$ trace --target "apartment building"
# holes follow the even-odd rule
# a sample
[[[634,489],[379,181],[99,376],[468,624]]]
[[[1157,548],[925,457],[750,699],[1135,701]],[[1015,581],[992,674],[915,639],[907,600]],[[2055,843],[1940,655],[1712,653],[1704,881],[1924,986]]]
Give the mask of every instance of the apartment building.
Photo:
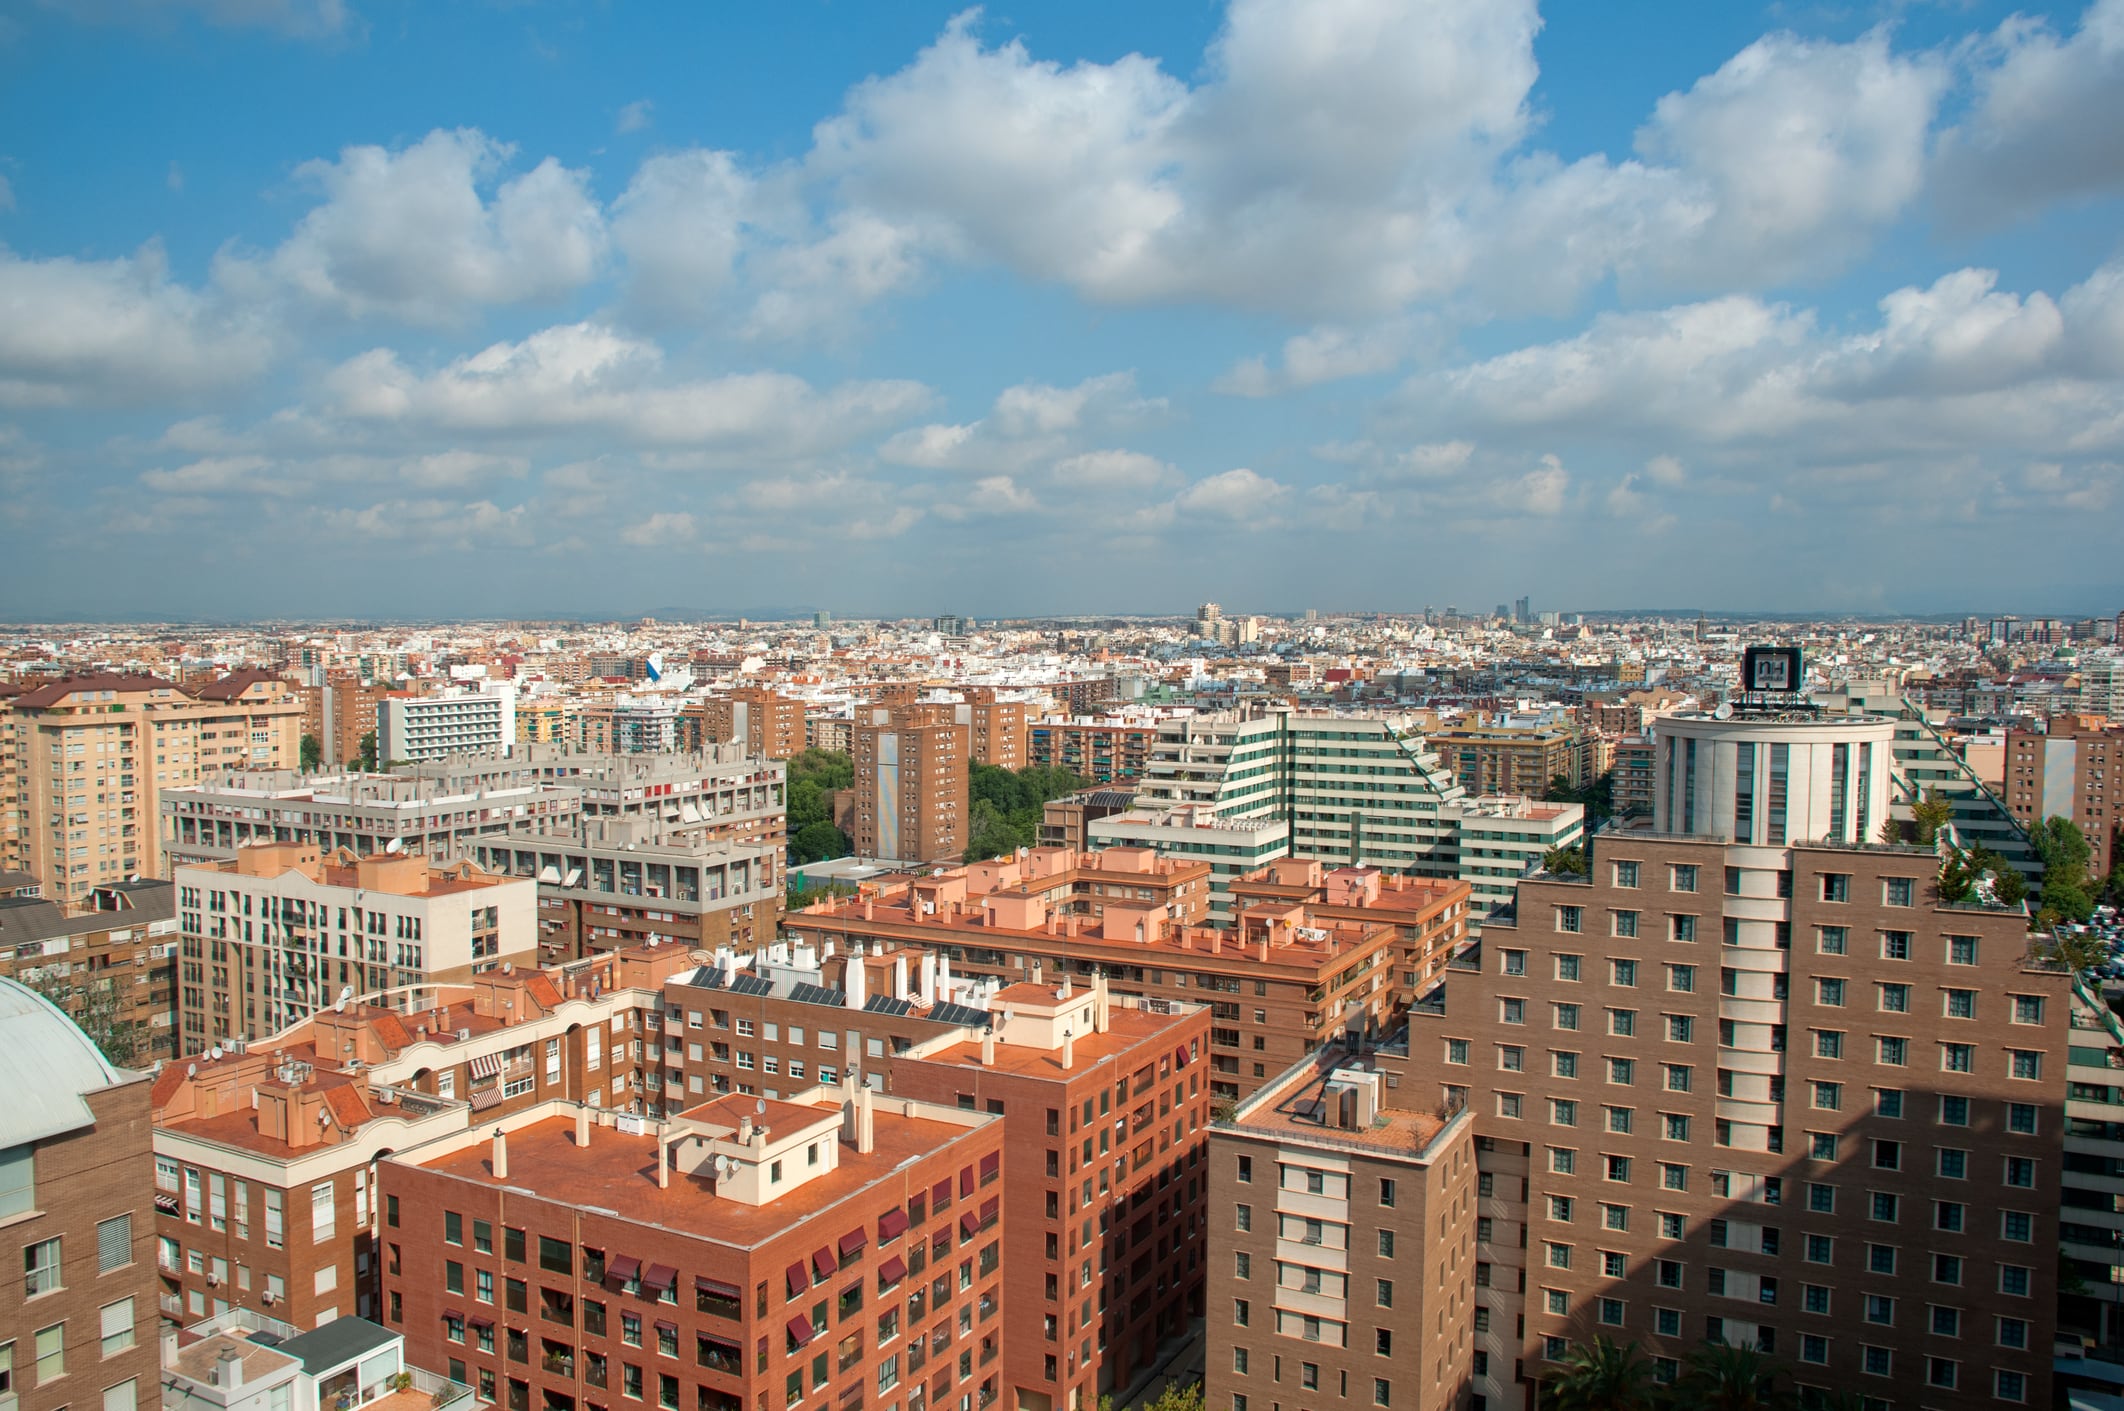
[[[114,1067],[58,1007],[13,980],[0,978],[0,1084],[9,1096],[0,1106],[0,1225],[10,1276],[0,1284],[0,1394],[21,1411],[52,1411],[89,1403],[120,1411],[159,1405],[148,1194],[141,1176],[148,1158],[147,1074]]]
[[[1523,797],[1482,796],[1461,801],[1447,810],[1458,826],[1457,875],[1470,885],[1475,916],[1474,929],[1479,930],[1484,916],[1511,904],[1522,876],[1539,869],[1550,850],[1575,848],[1584,838],[1584,806],[1573,803],[1546,803]]]
[[[2025,827],[2032,827],[2055,815],[2077,824],[2091,847],[2090,876],[2105,877],[2116,863],[2117,834],[2124,825],[2124,724],[2112,724],[2105,718],[2081,715],[2052,716],[2044,733],[2010,729],[2007,735],[2003,799],[2012,816]]]
[[[908,1096],[1002,1115],[1014,1167],[1002,1198],[1009,1206],[1005,1387],[1013,1405],[1088,1405],[1127,1386],[1166,1353],[1201,1309],[1201,1132],[1207,1121],[1209,1012],[1203,1005],[1113,996],[1099,977],[1084,986],[963,981],[937,952],[879,944],[826,952],[798,943],[746,956],[724,952],[714,965],[667,982],[663,1087],[668,1105],[729,1095],[773,1101],[814,1082],[828,1086],[857,1079],[894,1098]]]
[[[92,890],[84,906],[72,914],[38,897],[0,898],[0,975],[17,981],[57,1004],[116,1065],[144,1068],[176,1055],[176,987],[178,938],[174,885],[163,881],[139,881]]]
[[[509,964],[535,964],[536,882],[486,873],[467,861],[439,866],[420,856],[325,854],[309,843],[258,843],[240,849],[232,861],[180,867],[175,874],[179,909],[179,1050],[193,1055],[225,1041],[270,1035],[352,995],[459,980]]]
[[[1477,1336],[1477,1164],[1471,1115],[1410,1105],[1397,1062],[1366,1048],[1336,1046],[1290,1067],[1212,1128],[1207,1147],[1214,1235],[1206,1324],[1206,1405],[1243,1410],[1291,1403],[1307,1407],[1458,1411],[1466,1407]]]
[[[1575,730],[1561,725],[1508,726],[1479,724],[1434,731],[1429,740],[1465,791],[1477,795],[1519,795],[1539,798],[1547,793],[1551,781],[1561,776],[1575,788],[1584,782],[1579,736]]]
[[[724,945],[747,950],[773,941],[783,904],[782,851],[779,847],[707,842],[681,833],[668,842],[658,820],[584,818],[571,833],[514,832],[480,839],[468,847],[469,858],[490,873],[535,880],[538,890],[538,964],[551,966],[597,953],[659,942],[712,950]]]
[[[1090,849],[1150,850],[1167,859],[1206,862],[1210,868],[1210,921],[1229,926],[1237,912],[1230,890],[1236,881],[1272,861],[1291,855],[1289,822],[1261,815],[1220,819],[1210,803],[1186,803],[1151,809],[1140,808],[1140,792],[1128,808],[1088,821],[1085,831]]]
[[[1060,768],[1101,784],[1139,778],[1145,773],[1158,738],[1158,727],[1150,722],[1071,721],[1049,720],[1030,722],[1027,727],[1027,761],[1031,764]]]
[[[1155,903],[1107,899],[1098,915],[1079,915],[1044,889],[1016,884],[1066,870],[1071,861],[1037,849],[1022,859],[864,885],[858,897],[824,901],[785,917],[784,929],[796,942],[839,953],[857,945],[917,946],[946,956],[954,974],[991,978],[1002,984],[1104,973],[1115,994],[1211,1005],[1211,1097],[1235,1100],[1348,1026],[1380,1026],[1405,1002],[1396,981],[1402,933],[1388,920],[1334,921],[1311,915],[1304,903],[1264,902],[1246,908],[1232,928],[1178,925]]]
[[[970,737],[970,761],[1013,770],[1024,768],[1030,761],[1028,732],[1034,709],[1030,702],[999,699],[993,687],[968,687],[963,690]]]
[[[1614,747],[1611,803],[1615,816],[1626,819],[1650,817],[1652,811],[1654,788],[1654,752],[1651,737],[1647,734],[1618,740]]]
[[[394,690],[390,684],[365,682],[353,672],[330,673],[321,689],[322,709],[320,742],[324,766],[351,766],[362,757],[364,738],[378,733],[378,706]]]
[[[1373,868],[1329,868],[1316,861],[1282,860],[1252,873],[1231,886],[1234,901],[1243,907],[1303,904],[1309,916],[1319,921],[1359,925],[1384,924],[1395,927],[1399,945],[1397,981],[1409,1003],[1425,1000],[1443,980],[1446,968],[1467,942],[1472,909],[1471,889],[1462,882],[1389,874]]]
[[[662,1114],[661,1101],[645,1097],[644,1042],[653,1032],[663,980],[694,966],[679,947],[660,947],[616,954],[554,971],[489,971],[470,984],[429,987],[389,1005],[357,1001],[329,1008],[258,1044],[236,1041],[160,1072],[153,1089],[156,1217],[162,1313],[179,1322],[245,1309],[313,1326],[339,1316],[377,1317],[381,1306],[376,1162],[382,1157],[559,1099],[620,1112]]]
[[[1475,1123],[1480,1205],[1474,1391],[1491,1407],[1522,1405],[1573,1344],[1601,1335],[1640,1345],[1666,1380],[1704,1339],[1755,1345],[1775,1355],[1802,1387],[1853,1389],[1887,1404],[1955,1407],[2048,1402],[2070,977],[2029,962],[2025,911],[1937,905],[1935,852],[1864,842],[1887,800],[1888,720],[1745,711],[1729,720],[1675,716],[1656,725],[1661,788],[1654,828],[1600,834],[1588,879],[1527,878],[1514,910],[1493,914],[1438,1009],[1411,1012],[1410,1069],[1446,1107],[1465,1104]]]
[[[64,678],[0,700],[0,732],[11,733],[13,776],[7,789],[17,823],[0,864],[39,876],[47,896],[63,904],[81,901],[96,887],[167,872],[157,826],[162,789],[194,785],[204,776],[226,768],[287,768],[298,763],[301,702],[287,683],[246,673],[202,688],[211,695],[196,697],[159,678],[110,674]]]
[[[746,1411],[762,1404],[852,1406],[877,1398],[925,1411],[933,1404],[993,1405],[1002,1395],[1002,1123],[991,1115],[916,1101],[813,1089],[788,1099],[717,1098],[646,1128],[579,1106],[549,1103],[381,1163],[385,1324],[405,1331],[409,1353],[499,1405],[557,1407],[625,1400],[708,1411]]]
[[[741,746],[750,754],[766,759],[787,760],[807,748],[803,702],[766,688],[746,688],[708,697],[695,707],[701,713],[701,732],[704,742],[730,742]]]
[[[865,708],[853,729],[854,793],[853,846],[857,857],[921,864],[957,862],[963,857],[968,814],[969,726],[920,707]]]
[[[438,760],[461,755],[509,755],[516,742],[514,686],[490,683],[480,688],[455,688],[420,696],[391,693],[377,707],[377,757],[380,762],[414,762]]]
[[[849,754],[853,753],[855,720],[850,717],[807,713],[805,717],[805,748],[814,748],[830,752]]]
[[[1088,790],[1046,802],[1043,808],[1038,842],[1044,847],[1063,847],[1082,852],[1089,848],[1088,826],[1095,821],[1127,811],[1134,799],[1133,788],[1101,788]]]
[[[2124,1019],[2111,1009],[2099,986],[2075,976],[2072,987],[2059,1220],[2061,1284],[2058,1312],[2059,1344],[2076,1344],[2102,1383],[2113,1385],[2124,1376],[2124,1300],[2115,1294],[2124,1281],[2124,1211],[2117,1208],[2115,1173],[2124,1169]]]

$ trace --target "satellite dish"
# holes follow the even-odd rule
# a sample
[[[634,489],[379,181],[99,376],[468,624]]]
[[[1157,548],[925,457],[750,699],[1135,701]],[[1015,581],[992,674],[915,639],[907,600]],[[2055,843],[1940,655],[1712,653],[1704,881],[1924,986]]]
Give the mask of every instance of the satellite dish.
[[[765,1110],[765,1104],[764,1099],[756,1099],[755,1110],[756,1114],[764,1114]]]
[[[403,840],[398,838],[392,838],[385,843],[384,852],[388,855],[395,855],[402,852],[404,847]]]
[[[209,1050],[207,1057],[210,1062],[219,1060],[224,1056],[224,1052],[220,1045],[217,1044]]]
[[[1714,718],[1721,721],[1730,720],[1734,713],[1731,704],[1727,702],[1721,702],[1713,712]]]
[[[187,1067],[187,1077],[196,1077],[198,1069],[197,1063],[190,1063]]]

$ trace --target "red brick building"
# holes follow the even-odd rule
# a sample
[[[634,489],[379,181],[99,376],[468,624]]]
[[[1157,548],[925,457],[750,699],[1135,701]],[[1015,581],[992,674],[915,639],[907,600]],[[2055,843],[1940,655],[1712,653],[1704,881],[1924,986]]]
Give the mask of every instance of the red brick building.
[[[665,1411],[743,1411],[800,1406],[936,1408],[993,1405],[1002,1394],[1003,1123],[986,1114],[851,1091],[839,1103],[820,1091],[801,1101],[722,1097],[655,1125],[633,1124],[576,1105],[548,1104],[381,1164],[384,1323],[406,1334],[409,1361],[446,1370],[507,1411],[573,1411],[635,1403]]]

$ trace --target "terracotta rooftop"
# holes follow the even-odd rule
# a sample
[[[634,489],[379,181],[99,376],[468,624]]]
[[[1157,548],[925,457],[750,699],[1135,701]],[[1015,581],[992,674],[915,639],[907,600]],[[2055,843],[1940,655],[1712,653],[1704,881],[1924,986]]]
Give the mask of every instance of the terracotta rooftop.
[[[291,691],[293,687],[281,682],[275,673],[261,668],[248,668],[235,671],[197,689],[194,693],[197,698],[204,700],[227,701],[236,699],[251,687],[263,683],[278,684]]]
[[[656,1182],[656,1137],[628,1136],[606,1126],[594,1129],[587,1149],[575,1147],[573,1118],[553,1117],[507,1133],[508,1177],[497,1181],[491,1170],[491,1143],[482,1140],[418,1164],[427,1170],[489,1188],[510,1187],[559,1204],[610,1211],[623,1220],[684,1231],[700,1239],[744,1247],[759,1246],[895,1173],[899,1164],[935,1153],[970,1130],[957,1124],[897,1114],[888,1100],[875,1109],[873,1152],[863,1156],[844,1142],[837,1168],[762,1206],[715,1196],[712,1182],[674,1172],[666,1189]]]
[[[1061,1050],[997,1042],[993,1064],[982,1063],[983,1044],[977,1040],[958,1042],[929,1053],[919,1061],[1055,1079],[1081,1076],[1098,1066],[1103,1059],[1116,1058],[1156,1038],[1176,1022],[1174,1016],[1118,1007],[1113,1008],[1108,1033],[1091,1032],[1073,1039],[1072,1068],[1063,1069]]]
[[[98,673],[64,678],[27,691],[15,699],[16,708],[41,709],[61,703],[76,692],[95,691],[110,691],[134,693],[156,691],[180,692],[180,688],[173,682],[141,674]]]

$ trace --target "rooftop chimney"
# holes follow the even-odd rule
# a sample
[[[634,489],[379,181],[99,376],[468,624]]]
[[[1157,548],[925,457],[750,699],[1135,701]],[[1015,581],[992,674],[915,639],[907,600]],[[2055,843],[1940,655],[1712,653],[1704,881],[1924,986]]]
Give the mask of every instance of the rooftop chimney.
[[[984,1030],[981,1042],[981,1064],[985,1067],[992,1067],[995,1063],[996,1037],[992,1021]]]
[[[590,1124],[590,1113],[587,1105],[579,1105],[577,1110],[575,1143],[578,1149],[586,1148],[589,1143]]]
[[[508,1179],[508,1172],[506,1138],[504,1130],[498,1126],[493,1130],[491,1162],[492,1172],[495,1179],[500,1180]]]
[[[874,1126],[873,1095],[871,1089],[866,1085],[859,1089],[857,1097],[857,1149],[859,1154],[868,1155],[874,1151]]]
[[[213,1383],[227,1392],[240,1389],[244,1381],[243,1355],[233,1349],[225,1349],[218,1355],[213,1371]]]
[[[858,950],[847,958],[843,988],[846,996],[846,1007],[853,1010],[862,1010],[868,998],[866,967],[861,954]]]
[[[1062,1050],[1061,1065],[1064,1071],[1069,1071],[1073,1068],[1074,1050],[1073,1028],[1065,1027],[1062,1037]]]

